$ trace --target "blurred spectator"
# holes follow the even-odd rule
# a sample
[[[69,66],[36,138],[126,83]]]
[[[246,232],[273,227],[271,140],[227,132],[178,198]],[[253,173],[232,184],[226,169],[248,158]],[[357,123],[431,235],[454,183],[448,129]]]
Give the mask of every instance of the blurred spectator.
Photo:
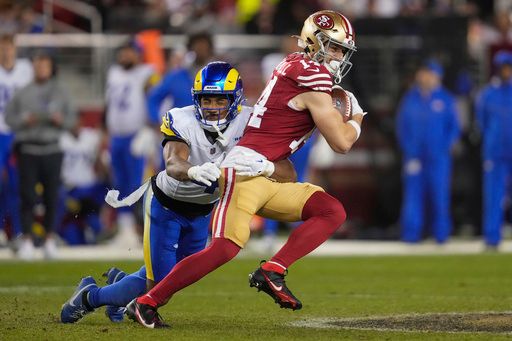
[[[313,0],[296,1],[290,0],[261,0],[258,7],[245,6],[244,10],[248,11],[244,14],[248,19],[244,21],[246,33],[253,34],[284,34],[288,32],[300,32],[305,19],[310,13],[320,9],[319,1]]]
[[[494,57],[494,64],[498,71],[498,77],[493,79],[481,92],[476,102],[476,117],[482,133],[483,141],[482,151],[483,165],[483,231],[486,245],[490,248],[496,248],[501,240],[500,230],[503,220],[503,201],[505,197],[507,186],[507,180],[512,174],[512,52],[501,51]]]
[[[309,14],[321,9],[318,1],[314,0],[292,1],[294,0],[280,0],[277,5],[277,6],[274,18],[274,24],[273,34],[283,34],[287,32],[300,32],[304,23],[304,21],[309,15]]]
[[[34,81],[16,93],[6,108],[6,121],[15,133],[15,149],[17,153],[20,183],[21,209],[21,217],[23,233],[23,239],[18,254],[20,258],[28,260],[33,257],[34,247],[31,234],[34,210],[38,197],[36,191],[36,186],[39,182],[43,187],[42,201],[45,209],[44,224],[46,235],[44,246],[45,257],[51,259],[57,256],[56,240],[54,235],[56,213],[58,202],[58,192],[61,184],[60,175],[62,160],[62,154],[59,144],[60,137],[65,130],[73,127],[76,123],[76,112],[72,106],[69,97],[65,88],[59,85],[55,78],[56,68],[53,58],[44,51],[39,51],[33,56]]]
[[[468,33],[468,44],[470,54],[474,57],[487,60],[487,57],[497,51],[506,48],[512,48],[512,26],[510,10],[506,11],[497,11],[494,15],[490,24],[475,17],[469,22]]]
[[[287,34],[282,36],[281,41],[280,51],[268,54],[263,57],[261,61],[261,68],[263,75],[263,79],[265,82],[270,79],[271,76],[275,67],[289,54],[300,51],[300,48],[298,47],[297,38],[292,36],[291,34]]]
[[[42,16],[34,11],[33,7],[29,5],[25,4],[20,6],[19,15],[19,24],[17,32],[20,33],[40,33],[44,32],[44,20]]]
[[[201,67],[205,65],[213,59],[214,51],[212,36],[207,33],[203,32],[189,36],[187,44],[187,51],[184,57],[180,51],[176,51],[169,57],[173,65],[161,81],[148,92],[147,103],[150,117],[153,124],[158,125],[161,120],[162,111],[161,113],[162,104],[166,98],[171,100],[172,105],[166,110],[176,107],[183,107],[193,104],[192,100],[191,91],[194,76]]]
[[[270,34],[274,33],[274,18],[276,10],[276,1],[272,0],[260,0],[260,6],[259,11],[253,15],[251,19],[246,23],[245,28],[245,32],[249,34]]]
[[[403,96],[397,116],[396,129],[399,144],[403,154],[403,191],[401,219],[402,232],[401,237],[403,241],[414,243],[420,241],[422,237],[422,230],[426,221],[431,224],[435,238],[438,243],[445,243],[450,235],[452,227],[450,212],[450,193],[451,159],[450,150],[459,137],[460,131],[455,99],[442,85],[443,68],[436,61],[428,61],[418,71],[416,75],[416,84]],[[431,214],[425,214],[427,207],[431,209]]]
[[[0,34],[15,34],[18,28],[18,24],[16,12],[16,7],[12,2],[6,1],[8,2],[0,2]]]
[[[235,14],[229,5],[230,4],[219,4],[221,1],[207,0],[194,0],[191,4],[185,21],[181,27],[182,32],[186,34],[191,34],[206,31],[210,32],[213,34],[232,34],[240,32],[242,30],[235,24]]]
[[[63,187],[61,193],[59,220],[59,235],[70,245],[95,243],[97,236],[103,231],[99,216],[108,187],[96,173],[104,168],[100,163],[101,132],[96,129],[76,126],[72,131],[64,133],[61,139],[60,144],[64,154],[62,170],[62,177]]]
[[[0,233],[3,233],[2,227],[5,227],[6,220],[10,219],[11,226],[13,230],[12,236],[18,235],[21,231],[19,212],[19,200],[18,177],[17,171],[14,163],[11,158],[12,144],[14,136],[5,121],[4,111],[8,103],[16,91],[31,82],[33,78],[33,70],[30,61],[26,59],[17,59],[17,50],[13,35],[4,35],[0,37]]]
[[[146,93],[151,77],[155,72],[152,66],[141,62],[142,49],[135,40],[130,40],[117,51],[117,62],[109,68],[107,78],[106,101],[107,102],[106,115],[107,128],[110,138],[110,148],[114,187],[120,191],[120,196],[125,197],[134,191],[142,182],[145,163],[143,149],[151,144],[145,138],[147,130],[143,129],[148,121],[146,101]],[[114,243],[124,247],[141,245],[136,230],[136,218],[132,207],[124,207],[119,209],[117,222],[118,230]]]

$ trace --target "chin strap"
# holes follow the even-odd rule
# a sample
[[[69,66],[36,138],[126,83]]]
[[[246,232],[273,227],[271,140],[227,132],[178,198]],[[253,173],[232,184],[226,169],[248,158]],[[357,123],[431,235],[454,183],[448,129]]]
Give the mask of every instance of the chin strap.
[[[229,142],[229,141],[221,131],[217,125],[215,124],[212,125],[216,131],[218,135],[216,141],[220,143],[224,148],[228,146]]]

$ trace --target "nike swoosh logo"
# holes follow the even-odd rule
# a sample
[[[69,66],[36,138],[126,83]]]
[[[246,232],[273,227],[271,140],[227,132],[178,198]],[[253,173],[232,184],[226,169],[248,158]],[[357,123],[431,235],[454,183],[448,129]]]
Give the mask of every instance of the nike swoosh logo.
[[[272,288],[277,291],[281,291],[283,287],[282,288],[282,284],[281,286],[277,286],[270,280],[268,276],[263,273],[264,276]]]
[[[272,286],[274,290],[279,291],[281,291],[283,287],[281,286],[276,286],[273,282],[269,282],[271,286]]]
[[[154,328],[155,324],[154,322],[150,324],[146,324],[140,314],[138,308],[137,310],[135,306],[135,311],[137,319],[138,319],[141,324],[148,328]]]
[[[77,297],[82,294],[83,291],[89,287],[95,285],[91,283],[80,290],[69,300],[70,306],[75,306],[74,302]]]
[[[314,68],[316,69],[311,68],[313,69],[309,69],[309,71],[316,72],[320,71],[319,70],[319,68]]]

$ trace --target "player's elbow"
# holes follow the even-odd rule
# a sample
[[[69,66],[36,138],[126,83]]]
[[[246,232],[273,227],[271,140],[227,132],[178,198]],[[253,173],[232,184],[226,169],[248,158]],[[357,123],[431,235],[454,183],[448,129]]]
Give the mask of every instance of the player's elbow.
[[[348,153],[352,147],[352,146],[355,141],[353,142],[346,139],[341,139],[335,143],[330,144],[331,147],[333,151],[337,153],[344,154]]]

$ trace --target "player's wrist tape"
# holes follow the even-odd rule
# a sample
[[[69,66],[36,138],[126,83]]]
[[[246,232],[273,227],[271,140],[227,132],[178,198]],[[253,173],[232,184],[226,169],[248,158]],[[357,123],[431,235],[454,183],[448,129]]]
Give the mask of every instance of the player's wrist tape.
[[[361,133],[361,128],[359,124],[355,121],[353,120],[349,120],[347,123],[351,125],[356,131],[356,140],[358,139]]]

